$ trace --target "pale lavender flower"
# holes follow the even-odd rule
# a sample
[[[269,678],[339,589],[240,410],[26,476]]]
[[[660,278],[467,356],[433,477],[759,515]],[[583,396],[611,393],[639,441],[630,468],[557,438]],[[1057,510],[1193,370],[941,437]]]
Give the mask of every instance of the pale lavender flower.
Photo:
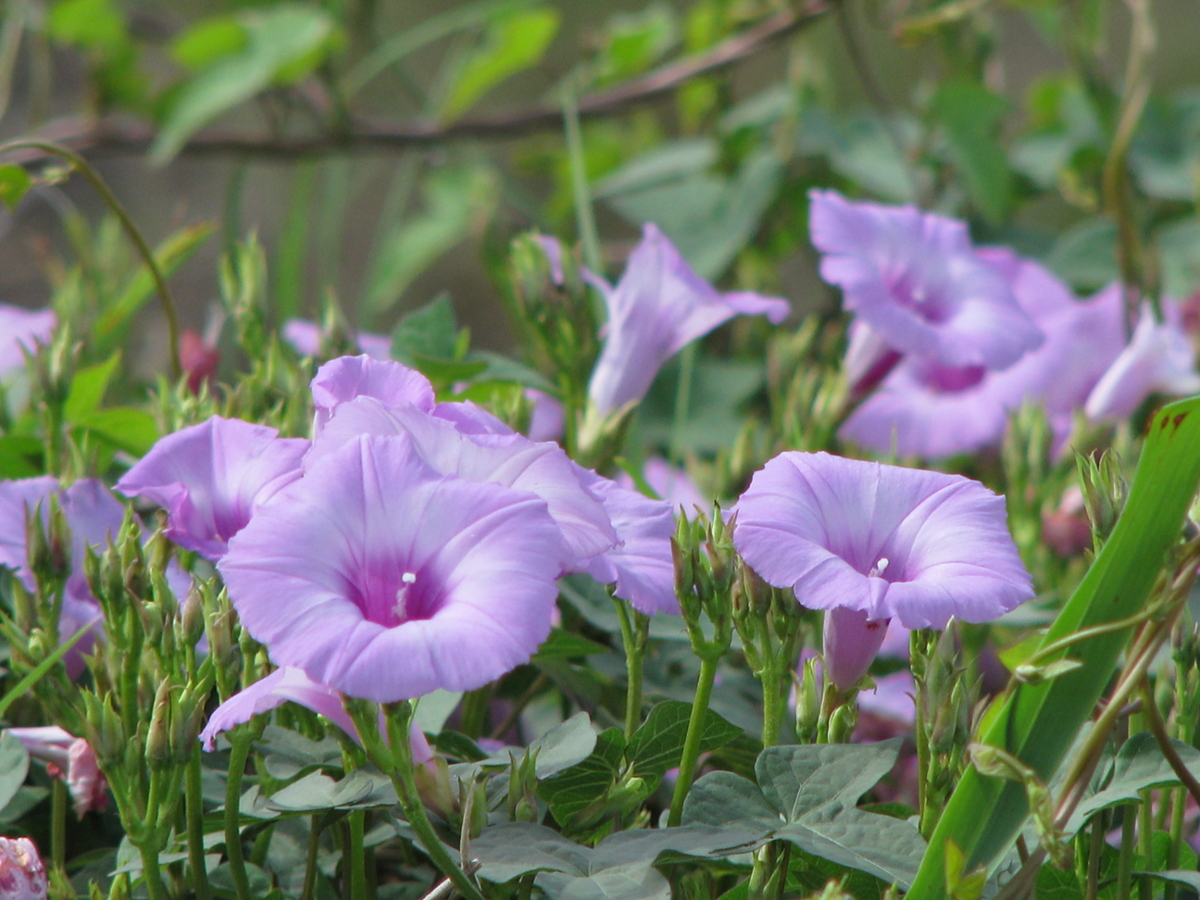
[[[642,472],[645,482],[657,496],[668,503],[674,511],[682,510],[688,516],[693,516],[697,508],[707,514],[711,512],[712,500],[704,496],[685,470],[674,467],[666,460],[660,457],[651,457],[645,461]],[[637,490],[633,477],[623,470],[618,475],[616,481],[621,487],[631,490]]]
[[[372,396],[360,396],[339,406],[303,463],[307,472],[345,444],[363,435],[408,436],[421,459],[439,474],[531,492],[544,500],[561,533],[560,547],[554,554],[564,571],[577,571],[584,561],[612,547],[617,538],[603,504],[581,480],[576,468],[558,444],[532,441],[508,429],[474,405],[440,404],[431,415],[412,405],[386,406]],[[486,426],[492,418],[506,433],[461,430]]]
[[[46,900],[48,893],[48,880],[46,871],[35,845],[30,839],[22,837],[16,838],[0,837],[0,894],[7,900]]]
[[[824,254],[820,269],[823,279],[843,289],[845,308],[863,320],[896,352],[932,357],[942,366],[1004,368],[1041,343],[1041,332],[1019,304],[1004,276],[975,253],[964,223],[910,207],[888,207],[870,203],[852,203],[833,191],[811,191],[810,230],[813,244]]]
[[[355,740],[361,743],[356,727],[344,707],[340,694],[331,688],[312,679],[297,667],[282,667],[232,696],[215,709],[199,737],[206,751],[214,750],[217,736],[258,716],[278,708],[288,702],[296,703],[326,718]],[[424,734],[414,720],[410,733],[414,762],[419,764],[428,761],[433,755]]]
[[[25,728],[10,728],[5,731],[22,742],[30,756],[48,764],[50,775],[65,781],[73,801],[74,810],[80,819],[90,810],[104,811],[109,799],[107,782],[100,770],[94,751],[85,739],[75,737],[57,725]]]
[[[300,319],[289,319],[282,327],[280,335],[299,355],[317,357],[320,353],[320,346],[325,334],[319,325],[312,321]],[[385,360],[390,359],[391,339],[388,335],[380,335],[364,332],[356,332],[355,342],[362,353],[374,359]]]
[[[662,364],[679,350],[737,315],[764,315],[775,324],[787,317],[790,308],[786,300],[745,292],[721,293],[695,274],[668,239],[652,224],[645,224],[642,240],[629,257],[624,273],[615,288],[597,276],[587,273],[588,280],[603,294],[608,311],[604,345],[589,383],[588,396],[596,415],[603,417],[642,399]]]
[[[675,532],[673,508],[669,502],[652,499],[576,465],[579,476],[596,496],[600,498],[616,532],[618,542],[616,546],[588,561],[583,570],[602,584],[613,584],[615,595],[628,601],[639,611],[650,616],[660,612],[677,615],[680,611],[674,589],[675,584],[671,540]]]
[[[566,420],[563,404],[556,398],[542,391],[530,388],[524,392],[533,405],[529,420],[528,431],[529,439],[536,442],[549,441],[558,441],[564,436]]]
[[[231,541],[229,551],[217,565],[244,627],[268,649],[273,663],[301,668],[310,678],[348,695],[385,703],[417,697],[436,689],[463,690],[478,688],[528,660],[548,634],[557,592],[559,528],[538,496],[524,491],[440,475],[419,458],[409,438],[361,436],[324,459],[263,507]]]
[[[878,452],[888,452],[894,446],[899,454],[938,459],[997,445],[1003,436],[1010,413],[1028,401],[1043,405],[1060,447],[1070,432],[1074,411],[1082,408],[1094,386],[1121,350],[1123,343],[1121,298],[1117,290],[1109,288],[1087,301],[1073,301],[1065,288],[1037,264],[1024,260],[1014,284],[1021,300],[1047,336],[1043,344],[1003,371],[990,371],[980,367],[955,368],[944,366],[927,357],[907,356],[897,364],[876,391],[859,406],[843,425],[839,435]]]
[[[275,429],[239,420],[214,416],[205,422],[184,429],[163,438],[117,482],[116,489],[130,497],[145,497],[168,510],[167,536],[186,549],[193,550],[210,560],[217,560],[226,552],[229,539],[247,524],[255,510],[284,486],[301,475],[300,462],[309,447],[308,440],[279,438]]]
[[[412,405],[425,412],[432,411],[436,402],[432,385],[424,375],[397,362],[375,360],[366,355],[341,357],[330,361],[321,366],[311,383],[312,398],[317,411],[314,426],[314,439],[319,436],[322,429],[342,404],[361,396],[372,397],[387,407]]]
[[[1100,379],[1087,399],[1084,411],[1092,421],[1112,421],[1128,418],[1150,394],[1185,395],[1200,392],[1200,376],[1195,369],[1195,351],[1179,323],[1180,314],[1173,301],[1163,300],[1164,321],[1158,322],[1148,304],[1142,307],[1134,333],[1129,343]]]
[[[1007,530],[1004,498],[964,477],[834,457],[824,453],[786,452],[772,459],[755,476],[736,506],[735,547],[750,566],[772,586],[792,588],[803,606],[831,611],[826,617],[826,668],[832,680],[845,690],[866,672],[893,616],[905,627],[943,629],[951,616],[973,623],[993,620],[1033,596],[1030,580]]]
[[[540,246],[547,259],[550,270],[551,278],[554,283],[561,286],[564,282],[563,253],[562,245],[555,237],[541,234],[534,234],[534,238]]]
[[[39,344],[48,344],[58,320],[52,310],[30,310],[6,304],[0,304],[0,375],[25,366],[25,352],[33,353]]]

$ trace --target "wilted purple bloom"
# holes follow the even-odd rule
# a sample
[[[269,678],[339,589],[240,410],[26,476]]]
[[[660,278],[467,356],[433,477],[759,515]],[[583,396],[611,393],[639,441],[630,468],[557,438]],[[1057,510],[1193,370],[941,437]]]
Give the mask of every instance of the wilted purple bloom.
[[[790,312],[787,301],[746,292],[721,293],[695,274],[667,238],[652,224],[644,225],[642,240],[629,257],[624,274],[614,289],[599,277],[588,274],[588,280],[603,294],[608,311],[604,345],[587,389],[590,403],[598,416],[605,416],[642,399],[662,364],[680,349],[737,315],[765,315],[772,323],[780,323]]]
[[[43,863],[34,844],[29,838],[21,837],[16,838],[0,837],[0,894],[7,900],[46,900],[48,893],[48,877]]]
[[[1021,300],[1047,336],[1043,344],[1003,371],[990,371],[980,367],[952,368],[920,356],[905,357],[892,370],[876,392],[867,398],[843,424],[841,436],[879,452],[888,452],[893,445],[900,454],[939,459],[995,445],[1002,439],[1010,413],[1028,401],[1043,404],[1059,444],[1069,435],[1074,411],[1082,407],[1093,387],[1120,351],[1123,343],[1121,298],[1118,291],[1109,288],[1088,301],[1073,301],[1057,281],[1034,262],[1022,260],[1020,278],[1014,281]]]
[[[77,738],[58,726],[44,726],[23,728],[10,728],[5,731],[22,742],[30,756],[47,763],[50,774],[65,781],[73,801],[74,810],[80,819],[90,810],[104,810],[108,803],[108,784],[99,768],[95,753],[85,739]]]
[[[767,463],[738,501],[734,543],[742,557],[764,580],[777,587],[792,587],[803,606],[831,611],[826,617],[826,670],[840,688],[851,687],[867,669],[893,617],[906,627],[943,629],[952,615],[970,623],[993,620],[1033,596],[1030,580],[1007,530],[1004,498],[961,476],[839,458],[825,453],[784,452]]]
[[[308,440],[279,438],[276,429],[216,416],[163,438],[117,482],[116,488],[129,497],[142,496],[165,508],[169,514],[166,535],[185,549],[193,550],[213,561],[226,553],[229,539],[247,524],[256,508],[301,474],[300,461],[309,448]]]
[[[317,412],[314,430],[314,440],[340,405],[361,396],[373,397],[385,406],[413,406],[425,412],[431,412],[435,405],[434,391],[428,379],[419,372],[394,361],[381,361],[362,355],[355,357],[340,357],[322,365],[311,383],[312,396]]]
[[[1143,306],[1132,339],[1096,384],[1084,407],[1086,415],[1094,421],[1124,419],[1133,413],[1144,400],[1152,394],[1185,395],[1200,392],[1200,376],[1195,369],[1195,351],[1179,323],[1179,312],[1172,301],[1163,300],[1165,320],[1159,323],[1149,305]]]
[[[526,389],[525,394],[533,405],[528,426],[528,439],[538,442],[545,441],[559,441],[565,433],[565,410],[562,403],[556,398],[542,391],[534,389]]]
[[[0,375],[15,369],[23,368],[25,364],[24,351],[34,352],[38,344],[45,344],[49,342],[57,322],[55,313],[51,310],[30,310],[6,304],[0,304]]]
[[[588,559],[610,548],[618,540],[602,502],[583,484],[575,466],[557,444],[532,441],[505,428],[506,433],[463,433],[460,421],[440,417],[443,412],[469,413],[473,410],[490,417],[472,405],[440,404],[432,416],[412,405],[387,406],[372,397],[363,396],[340,405],[304,461],[306,472],[344,445],[363,435],[408,436],[421,459],[440,475],[455,476],[473,482],[486,482],[533,493],[544,500],[561,533],[560,549],[542,548],[544,552],[553,552],[564,570],[574,571]],[[482,423],[473,413],[463,419],[467,427]]]
[[[319,356],[321,341],[325,336],[320,326],[311,321],[299,319],[291,319],[284,323],[280,333],[281,337],[301,356]],[[385,360],[390,359],[391,338],[385,335],[379,335],[359,331],[355,336],[355,342],[361,352],[374,359]]]
[[[618,545],[588,561],[583,569],[602,584],[615,584],[614,594],[630,602],[640,612],[650,615],[660,612],[678,614],[679,608],[674,589],[675,584],[671,540],[675,532],[675,521],[670,503],[653,499],[580,467],[575,467],[591,491],[602,501],[618,537]]]
[[[810,230],[813,244],[822,252],[821,277],[844,290],[844,306],[867,324],[897,352],[932,357],[942,366],[1004,368],[1041,343],[1040,329],[1021,308],[1004,276],[975,253],[964,223],[909,207],[890,207],[869,203],[852,203],[833,191],[811,191]]]
[[[214,750],[217,736],[260,715],[278,708],[288,702],[294,702],[326,718],[360,743],[358,734],[353,722],[344,707],[339,693],[331,688],[312,679],[297,667],[284,667],[275,671],[231,697],[215,710],[200,735],[204,750]],[[410,732],[414,763],[422,763],[432,758],[432,752],[424,735],[415,721]]]
[[[697,507],[706,514],[711,512],[712,501],[704,496],[686,471],[675,467],[661,457],[651,457],[645,461],[642,473],[646,483],[660,498],[668,503],[673,510],[682,510],[686,515],[693,516]],[[631,490],[637,490],[633,477],[622,470],[616,480],[621,487]]]
[[[540,498],[528,492],[439,475],[419,457],[408,438],[361,436],[324,459],[263,507],[230,543],[230,549],[218,566],[243,624],[279,666],[296,666],[315,680],[348,695],[386,703],[419,696],[436,689],[463,690],[478,688],[528,660],[548,634],[555,600],[561,532]]]

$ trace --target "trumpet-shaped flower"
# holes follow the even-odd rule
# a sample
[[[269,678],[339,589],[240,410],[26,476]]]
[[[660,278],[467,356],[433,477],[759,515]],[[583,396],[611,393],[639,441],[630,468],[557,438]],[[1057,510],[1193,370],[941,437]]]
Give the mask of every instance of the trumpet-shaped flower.
[[[371,397],[387,407],[412,405],[425,412],[431,412],[436,404],[432,385],[424,375],[399,363],[373,359],[365,354],[357,357],[340,357],[322,365],[311,383],[312,396],[317,412],[314,427],[314,440],[320,435],[321,431],[341,405],[362,396]]]
[[[226,552],[229,539],[246,525],[256,508],[301,474],[300,461],[310,446],[307,440],[279,438],[277,430],[236,419],[213,417],[203,423],[180,430],[159,440],[144,458],[132,467],[115,487],[125,495],[145,497],[168,511],[167,536],[183,547],[214,561]]]
[[[39,343],[48,343],[57,323],[56,314],[51,310],[30,310],[6,304],[0,304],[0,375],[25,366],[25,352],[33,352]]]
[[[588,386],[588,398],[597,415],[604,416],[642,399],[662,364],[679,350],[737,315],[765,315],[772,323],[780,323],[790,311],[787,301],[745,292],[721,293],[695,274],[667,238],[652,224],[646,224],[641,241],[630,256],[624,273],[615,288],[597,276],[589,275],[589,281],[603,294],[608,311],[604,345]]]
[[[231,541],[229,551],[217,565],[245,628],[266,647],[276,665],[300,667],[310,678],[345,694],[383,703],[418,697],[435,689],[468,690],[481,686],[528,660],[548,634],[557,591],[559,528],[537,494],[441,475],[424,462],[407,437],[360,436],[326,457],[262,508]]]
[[[22,742],[30,756],[45,762],[52,777],[60,778],[66,782],[77,815],[80,819],[90,810],[104,811],[108,804],[108,784],[99,768],[95,753],[85,739],[77,738],[57,725],[40,727],[10,728],[5,731]]]
[[[1200,376],[1195,369],[1195,351],[1178,322],[1179,312],[1173,303],[1164,302],[1165,321],[1158,322],[1149,306],[1143,306],[1132,339],[1096,384],[1086,401],[1085,412],[1091,420],[1118,420],[1130,416],[1146,398],[1154,393],[1181,395],[1200,392]]]
[[[811,192],[810,228],[813,244],[824,254],[820,269],[823,279],[843,289],[845,305],[896,352],[930,357],[942,366],[999,369],[1010,365],[1042,342],[1041,332],[1019,304],[1008,281],[973,249],[964,223],[909,207],[893,207],[851,202],[831,190]]]
[[[214,711],[200,735],[204,749],[210,751],[215,749],[216,736],[260,715],[278,708],[288,702],[296,703],[326,718],[361,744],[356,727],[344,707],[339,693],[331,688],[312,679],[300,669],[293,667],[284,667],[273,672],[228,699]],[[410,733],[414,762],[419,764],[430,760],[433,754],[423,733],[414,720]]]
[[[774,458],[757,473],[736,506],[735,547],[750,566],[772,586],[793,588],[802,606],[826,610],[826,670],[839,687],[848,688],[864,674],[884,638],[889,620],[894,617],[906,628],[944,628],[951,615],[969,622],[988,622],[1032,597],[1031,579],[1007,530],[1004,499],[976,482],[959,476],[839,458],[825,453],[786,452]]]

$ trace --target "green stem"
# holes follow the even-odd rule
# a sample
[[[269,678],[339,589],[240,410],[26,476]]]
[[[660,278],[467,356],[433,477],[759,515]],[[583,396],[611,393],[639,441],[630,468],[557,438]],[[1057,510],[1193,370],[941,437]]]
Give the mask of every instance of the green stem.
[[[200,744],[196,743],[192,758],[187,767],[186,778],[186,809],[189,861],[192,877],[192,889],[198,900],[212,900],[212,892],[208,881],[205,861],[201,757]]]
[[[55,778],[52,783],[51,859],[53,868],[61,872],[65,872],[66,856],[66,816],[68,791],[66,785],[62,780]]]
[[[1087,864],[1087,873],[1086,890],[1084,900],[1096,900],[1099,888],[1099,875],[1101,859],[1105,846],[1105,828],[1106,814],[1102,811],[1092,818],[1090,833],[1090,839]]]
[[[1149,871],[1153,869],[1153,792],[1151,788],[1141,791],[1142,801],[1139,811],[1138,824],[1138,844],[1144,870]],[[1142,900],[1152,900],[1153,886],[1150,879],[1144,876],[1139,878],[1139,895]]]
[[[389,774],[396,789],[406,819],[416,832],[426,853],[438,869],[449,878],[466,900],[486,900],[476,885],[454,861],[438,837],[420,800],[414,774],[409,730],[413,713],[412,703],[405,702],[386,708],[389,741],[395,764],[389,767]]]
[[[66,148],[48,141],[32,139],[20,139],[0,144],[0,156],[15,150],[30,149],[63,159],[81,172],[115,215],[142,257],[155,283],[167,321],[172,377],[177,381],[182,375],[179,328],[175,305],[164,275],[157,262],[151,249],[134,222],[115,195],[93,167],[79,155]]]
[[[304,881],[299,900],[312,900],[315,894],[318,858],[321,832],[319,814],[313,814],[310,818],[310,832],[306,856]]]
[[[667,826],[672,827],[680,825],[683,805],[692,782],[699,755],[700,741],[711,695],[720,655],[701,656],[701,666],[681,759],[678,777],[672,799]]]
[[[365,810],[355,810],[350,813],[349,820],[349,852],[347,862],[349,868],[350,900],[366,900],[366,870],[363,845],[365,822]]]
[[[1132,803],[1123,806],[1123,815],[1122,836],[1118,864],[1117,889],[1116,900],[1130,900],[1131,894],[1134,848],[1136,829],[1137,804]]]
[[[1164,869],[1169,871],[1179,868],[1180,850],[1183,839],[1183,834],[1185,814],[1186,792],[1184,788],[1178,788],[1171,792],[1171,809],[1170,840],[1168,844]],[[1163,900],[1176,900],[1178,892],[1178,885],[1174,882],[1165,882]]]
[[[625,736],[628,741],[641,723],[643,687],[643,667],[645,644],[645,635],[636,633],[628,604],[619,598],[612,597],[618,615],[626,658],[627,678],[627,691],[624,722]]]
[[[577,223],[582,249],[584,263],[594,274],[603,277],[604,272],[603,262],[587,176],[586,158],[581,129],[577,99],[573,85],[569,85],[562,91],[562,103],[566,142]]]
[[[224,827],[226,850],[231,875],[238,900],[252,900],[248,876],[245,867],[239,825],[243,777],[251,746],[250,735],[234,732],[230,737],[231,749],[225,798]]]
[[[161,871],[159,863],[159,851],[157,845],[152,841],[140,844],[139,849],[143,865],[143,879],[151,900],[167,900],[167,895],[162,882]]]
[[[764,748],[778,745],[781,725],[782,712],[781,699],[781,677],[775,670],[775,665],[769,665],[762,673],[761,679],[763,691],[763,719],[762,740]]]

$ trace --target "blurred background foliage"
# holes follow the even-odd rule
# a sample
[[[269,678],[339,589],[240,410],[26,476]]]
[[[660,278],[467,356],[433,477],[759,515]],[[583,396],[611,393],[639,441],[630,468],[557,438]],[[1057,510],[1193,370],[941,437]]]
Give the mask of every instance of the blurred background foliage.
[[[185,327],[218,341],[218,258],[252,232],[267,251],[269,321],[332,316],[363,330],[389,332],[404,315],[444,295],[479,349],[508,350],[515,335],[502,313],[504,259],[511,236],[532,227],[577,241],[580,203],[591,196],[600,239],[583,247],[614,277],[644,221],[656,221],[702,276],[725,285],[787,296],[797,311],[836,315],[836,295],[819,281],[807,235],[807,190],[823,186],[882,202],[911,203],[970,220],[976,238],[1041,258],[1082,293],[1118,277],[1186,299],[1200,287],[1200,66],[1194,52],[1195,0],[665,0],[582,3],[565,0],[174,2],[114,0],[6,0],[0,37],[0,129],[6,137],[41,135],[73,147],[96,164],[170,268]],[[0,225],[0,297],[32,307],[53,303],[105,349],[125,345],[128,366],[145,377],[167,367],[166,327],[150,300],[152,284],[95,195],[51,160],[29,180],[16,165],[0,168],[0,194],[11,203]],[[695,405],[704,412],[706,383],[733,408],[756,391],[754,374],[737,372],[737,350],[761,353],[752,321],[711,338],[736,357],[697,372]],[[689,425],[694,450],[713,450],[733,437],[702,415]],[[570,109],[579,110],[580,141],[564,139]]]

